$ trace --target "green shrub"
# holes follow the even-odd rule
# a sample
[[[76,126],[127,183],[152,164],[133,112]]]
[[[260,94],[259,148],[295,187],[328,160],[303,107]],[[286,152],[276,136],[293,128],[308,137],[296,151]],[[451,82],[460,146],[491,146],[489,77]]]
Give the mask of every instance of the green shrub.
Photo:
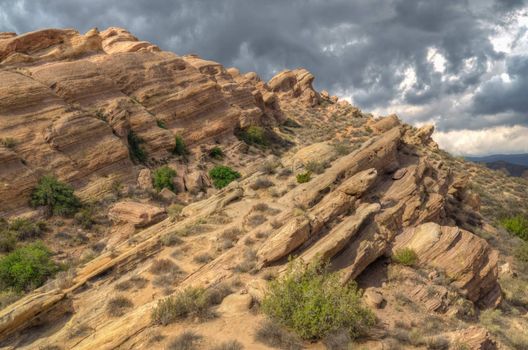
[[[224,188],[230,183],[235,180],[241,177],[241,174],[227,166],[219,165],[209,171],[209,175],[213,181],[213,185],[218,189]]]
[[[184,156],[188,154],[188,151],[183,139],[180,135],[176,135],[175,138],[175,146],[173,150],[173,154]]]
[[[33,238],[37,238],[41,236],[44,232],[46,230],[46,226],[45,222],[41,221],[33,221],[28,219],[22,218],[18,218],[10,222],[8,226],[8,230],[10,230],[16,233],[17,239],[21,240],[25,240]]]
[[[12,289],[16,291],[27,291],[41,286],[48,278],[52,276],[58,271],[58,267],[51,259],[51,252],[39,241],[17,249],[0,259],[0,289]]]
[[[152,313],[152,319],[154,323],[165,325],[190,317],[196,317],[202,320],[212,318],[216,315],[211,310],[212,306],[221,303],[224,297],[232,291],[224,288],[217,287],[207,290],[203,288],[196,288],[190,287],[172,296],[159,300]]]
[[[95,223],[95,221],[93,217],[93,209],[91,208],[82,208],[75,214],[74,218],[76,223],[85,229],[90,229]]]
[[[282,125],[286,127],[295,128],[300,128],[303,126],[294,120],[290,118],[287,118]]]
[[[509,232],[517,236],[526,241],[528,241],[528,219],[520,214],[516,216],[507,218],[500,220],[500,224]]]
[[[10,252],[16,248],[17,244],[17,237],[16,233],[10,230],[0,230],[0,252],[2,253],[6,253]]]
[[[296,177],[297,182],[300,184],[309,182],[311,179],[311,172],[309,171],[306,172],[297,174]]]
[[[392,260],[397,263],[400,264],[407,266],[414,266],[418,259],[417,255],[413,249],[409,248],[403,248],[398,250],[397,250],[393,256],[392,255]]]
[[[4,220],[0,221],[0,252],[5,253],[9,252],[15,249],[18,242],[39,237],[43,234],[46,229],[45,223],[41,221],[34,221],[23,218],[17,218],[9,223]]]
[[[80,200],[75,196],[73,188],[69,185],[60,181],[52,175],[48,175],[42,177],[31,195],[31,200],[30,204],[35,207],[38,206],[45,206],[51,214],[67,216],[75,214],[81,206]]]
[[[163,129],[167,129],[167,127],[164,121],[163,120],[157,119],[156,122],[158,127]]]
[[[222,159],[224,156],[224,154],[221,148],[217,146],[216,146],[209,150],[209,156],[212,158],[218,159]]]
[[[320,339],[333,332],[344,330],[353,338],[360,336],[370,327],[374,324],[374,317],[371,311],[363,306],[359,292],[354,284],[341,285],[338,274],[327,272],[327,265],[316,261],[305,266],[302,261],[294,261],[289,264],[288,269],[283,278],[270,282],[268,292],[262,303],[262,309],[271,319],[292,330],[304,339]]]
[[[154,171],[152,180],[153,186],[159,193],[163,188],[167,188],[174,192],[173,178],[177,175],[175,170],[167,166],[164,166],[159,168]]]
[[[129,131],[127,137],[129,148],[129,153],[132,160],[136,162],[143,163],[147,160],[147,154],[145,150],[141,147],[141,144],[145,141],[139,137],[132,131]]]
[[[11,149],[15,147],[17,143],[17,142],[14,138],[8,137],[6,138],[0,138],[0,145],[1,145],[7,148]]]
[[[514,254],[516,259],[521,262],[526,263],[528,263],[528,242],[522,242],[522,243],[518,245],[515,249]]]
[[[241,129],[236,132],[236,136],[243,141],[248,144],[252,144],[264,146],[268,145],[268,140],[266,135],[266,131],[263,127],[257,126],[250,126],[244,129]]]

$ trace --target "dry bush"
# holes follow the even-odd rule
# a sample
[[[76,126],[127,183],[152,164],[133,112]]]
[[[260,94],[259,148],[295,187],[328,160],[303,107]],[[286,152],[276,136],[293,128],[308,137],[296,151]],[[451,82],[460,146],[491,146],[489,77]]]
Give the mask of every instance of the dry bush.
[[[261,323],[257,329],[255,335],[255,340],[260,342],[270,347],[288,350],[299,350],[303,348],[300,339],[293,334],[288,332],[286,329],[282,328],[279,324],[275,323],[270,320],[266,320]]]
[[[124,315],[126,310],[132,308],[134,305],[131,300],[123,296],[116,296],[118,297],[111,298],[108,302],[106,307],[106,311],[109,316],[114,317],[118,317]]]
[[[168,259],[157,259],[152,262],[152,263],[149,269],[149,272],[153,274],[158,275],[167,273],[171,273],[175,270],[179,270],[178,266],[172,261]]]
[[[116,284],[114,288],[119,291],[125,291],[130,289],[134,287],[137,289],[141,289],[145,287],[148,283],[148,280],[140,276],[134,276],[124,281],[117,284]]]
[[[169,344],[167,350],[194,350],[198,349],[199,343],[203,337],[193,331],[185,331],[172,340]]]
[[[193,259],[194,262],[202,264],[208,263],[214,259],[212,255],[206,252],[205,252],[194,256]]]
[[[258,177],[250,186],[250,188],[253,190],[265,189],[271,187],[275,185],[273,182],[268,179],[264,177]]]
[[[230,341],[226,341],[212,348],[212,350],[240,350],[244,349],[244,347],[241,343],[236,340],[228,340]]]
[[[267,219],[264,215],[260,214],[251,214],[247,219],[247,224],[251,227],[256,227],[262,224],[267,221]]]

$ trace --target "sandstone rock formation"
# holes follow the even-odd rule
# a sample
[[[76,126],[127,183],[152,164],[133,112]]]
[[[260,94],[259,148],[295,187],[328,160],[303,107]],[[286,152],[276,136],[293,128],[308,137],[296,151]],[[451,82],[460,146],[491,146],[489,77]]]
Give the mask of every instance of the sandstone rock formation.
[[[115,203],[109,210],[108,215],[110,219],[118,223],[130,223],[137,227],[144,227],[160,221],[166,217],[166,213],[164,209],[147,204],[129,201]]]
[[[15,140],[14,148],[2,151],[2,156],[12,166],[0,168],[1,197],[14,199],[0,203],[0,217],[16,210],[23,211],[30,191],[41,174],[51,172],[74,186],[83,199],[94,199],[108,192],[112,182],[133,183],[135,176],[129,150],[135,147],[143,150],[147,161],[167,158],[175,145],[174,137],[179,134],[189,146],[231,136],[235,128],[264,123],[274,123],[282,118],[278,101],[273,91],[258,79],[247,76],[233,78],[220,64],[191,56],[180,57],[172,53],[160,51],[155,45],[139,40],[122,28],[110,28],[101,32],[95,29],[83,35],[73,30],[48,29],[21,35],[5,34],[0,38],[0,78],[3,83],[0,87],[0,138],[8,137]],[[303,96],[314,92],[310,85],[313,78],[309,73],[298,71],[298,89]],[[25,174],[14,179],[12,174],[21,172]],[[137,145],[129,144],[134,139]]]
[[[482,309],[496,307],[502,298],[498,278],[498,252],[470,231],[482,227],[481,200],[469,187],[468,176],[448,166],[431,137],[434,127],[416,128],[403,124],[395,114],[378,120],[323,91],[320,95],[312,86],[314,75],[303,69],[283,71],[266,83],[256,73],[245,73],[193,55],[181,56],[162,50],[119,27],[102,31],[92,30],[84,35],[72,30],[45,30],[22,35],[0,33],[0,139],[13,138],[0,148],[0,218],[26,212],[30,193],[41,176],[50,172],[72,185],[84,201],[100,199],[96,204],[113,223],[112,230],[88,233],[107,246],[97,251],[94,242],[73,249],[87,248],[90,258],[72,268],[71,276],[36,289],[0,311],[0,347],[30,349],[56,345],[70,349],[168,348],[168,335],[178,334],[188,328],[210,337],[226,333],[240,338],[247,349],[266,348],[248,337],[263,318],[251,309],[254,300],[261,301],[267,292],[267,280],[286,271],[289,259],[299,259],[306,263],[322,258],[344,285],[354,280],[366,287],[363,297],[379,318],[388,317],[412,318],[435,317],[447,322],[458,299]],[[213,311],[219,318],[200,324],[186,320],[162,327],[152,323],[151,314],[159,300],[190,287],[216,288],[221,285],[234,289]],[[252,125],[262,126],[296,146],[271,150],[237,141],[233,133]],[[484,350],[496,344],[485,330],[457,323],[462,329],[451,330],[448,337]],[[212,189],[208,170],[220,163],[239,169],[244,176],[220,190]],[[176,170],[173,192],[166,188],[153,195],[152,169],[165,164]],[[311,129],[336,122],[339,139],[350,146],[343,153],[329,137],[312,138]],[[413,248],[419,259],[418,267],[401,267],[388,258],[403,247]],[[108,315],[108,296],[126,296],[134,305],[121,316]],[[298,184],[294,176],[311,161],[327,164],[306,183]],[[419,307],[419,312],[394,306],[398,295]],[[179,135],[190,150],[189,154],[172,154]],[[156,274],[150,266],[160,262],[174,264],[166,274]],[[387,273],[387,266],[402,268],[401,282]],[[216,160],[207,152],[214,146],[222,148],[223,156]],[[288,118],[299,124],[293,131],[280,125]],[[377,324],[384,335],[389,335],[389,321]],[[436,283],[440,271],[446,274],[450,283]],[[56,254],[66,256],[73,250]]]
[[[487,306],[496,306],[501,300],[500,286],[497,282],[498,270],[498,252],[490,248],[486,241],[464,230],[454,227],[443,227],[435,223],[426,223],[419,226],[407,229],[401,235],[397,236],[392,252],[402,248],[411,248],[416,252],[421,263],[433,266],[445,271],[448,277],[452,278],[456,287],[463,290],[469,300],[476,302],[478,301]]]

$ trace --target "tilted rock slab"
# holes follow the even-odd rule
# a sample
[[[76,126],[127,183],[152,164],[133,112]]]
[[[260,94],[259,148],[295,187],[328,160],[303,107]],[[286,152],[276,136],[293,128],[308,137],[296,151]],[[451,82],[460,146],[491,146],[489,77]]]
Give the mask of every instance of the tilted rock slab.
[[[397,167],[398,162],[397,157],[397,148],[399,144],[401,136],[400,128],[396,127],[373,140],[364,144],[362,148],[335,161],[330,168],[326,169],[325,173],[318,176],[307,183],[299,185],[279,200],[282,203],[288,204],[293,202],[306,207],[311,207],[321,200],[324,195],[332,190],[333,187],[343,178],[347,178],[359,172],[373,167],[377,172],[381,174],[390,169]]]
[[[414,250],[418,256],[420,263],[444,270],[447,276],[454,280],[453,285],[463,291],[468,299],[485,307],[495,307],[501,300],[501,290],[497,280],[498,276],[498,252],[492,249],[485,240],[467,231],[454,227],[441,226],[435,223],[426,223],[419,226],[407,229],[396,238],[392,253],[404,248],[409,248]]]
[[[361,226],[369,216],[379,211],[381,207],[378,203],[369,204],[365,203],[358,207],[353,215],[347,217],[327,234],[319,240],[299,256],[304,262],[308,263],[316,259],[321,259],[325,261],[331,258],[345,247],[353,236],[356,234]]]
[[[377,173],[375,169],[368,169],[356,174],[347,180],[333,192],[330,193],[326,196],[304,216],[292,218],[276,233],[268,239],[257,253],[258,263],[260,267],[281,259],[289,254],[306,242],[310,237],[314,237],[319,233],[326,223],[332,221],[338,216],[346,212],[352,208],[355,200],[373,184],[377,177]]]

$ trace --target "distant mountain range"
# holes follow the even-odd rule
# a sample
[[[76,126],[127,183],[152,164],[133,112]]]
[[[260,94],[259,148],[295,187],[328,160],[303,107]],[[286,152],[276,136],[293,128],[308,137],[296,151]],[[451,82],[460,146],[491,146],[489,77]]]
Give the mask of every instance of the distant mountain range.
[[[492,169],[499,170],[506,170],[509,175],[513,176],[524,177],[528,177],[528,154],[500,154],[496,155],[492,155],[480,157],[465,157],[466,159],[474,162],[483,163],[488,167]]]

